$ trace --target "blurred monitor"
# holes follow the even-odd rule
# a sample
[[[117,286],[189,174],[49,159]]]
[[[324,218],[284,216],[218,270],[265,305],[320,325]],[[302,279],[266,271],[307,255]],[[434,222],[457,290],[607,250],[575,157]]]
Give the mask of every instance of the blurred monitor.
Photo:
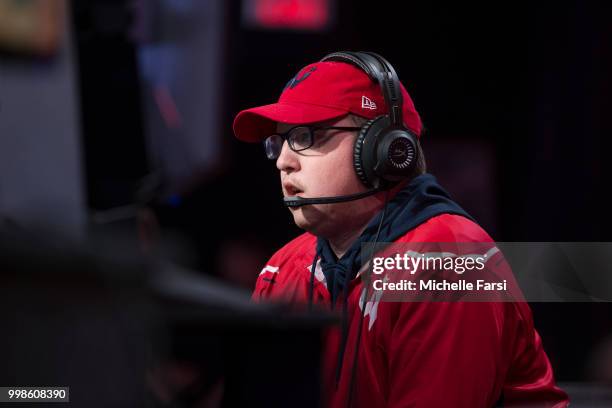
[[[244,25],[249,28],[272,29],[296,30],[305,31],[320,31],[329,27],[333,21],[332,8],[333,0],[243,0],[242,5],[242,20]]]

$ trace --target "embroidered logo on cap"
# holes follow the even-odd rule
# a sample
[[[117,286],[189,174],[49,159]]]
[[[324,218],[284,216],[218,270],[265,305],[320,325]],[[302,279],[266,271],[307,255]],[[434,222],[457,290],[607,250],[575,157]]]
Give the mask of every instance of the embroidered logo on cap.
[[[372,100],[365,96],[362,96],[362,103],[361,107],[364,109],[369,109],[373,110],[377,109],[377,107],[376,103],[372,101]]]
[[[284,89],[288,88],[292,89],[297,85],[303,81],[308,77],[310,76],[310,74],[316,70],[316,67],[312,66],[309,70],[305,72],[298,78],[299,73],[295,76],[285,85]]]

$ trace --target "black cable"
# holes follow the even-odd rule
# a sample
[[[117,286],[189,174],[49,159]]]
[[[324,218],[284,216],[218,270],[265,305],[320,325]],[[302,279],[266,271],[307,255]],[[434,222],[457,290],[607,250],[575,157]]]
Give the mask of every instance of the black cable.
[[[361,313],[353,359],[353,364],[351,370],[351,374],[349,386],[349,397],[347,401],[347,407],[351,407],[352,403],[353,391],[357,369],[359,347],[360,347],[362,329],[364,320],[366,305],[367,307],[370,272],[375,251],[375,246],[378,242],[380,232],[386,213],[388,201],[389,190],[386,190],[384,206],[372,248],[370,258],[368,263],[368,267],[364,273],[365,274],[364,285],[364,291],[363,304],[361,309]]]
[[[319,256],[319,253],[316,247],[315,250],[315,255],[311,268],[311,274],[309,288],[309,304],[308,308],[310,312],[311,311],[313,310],[314,288],[315,275],[316,271],[316,267]]]

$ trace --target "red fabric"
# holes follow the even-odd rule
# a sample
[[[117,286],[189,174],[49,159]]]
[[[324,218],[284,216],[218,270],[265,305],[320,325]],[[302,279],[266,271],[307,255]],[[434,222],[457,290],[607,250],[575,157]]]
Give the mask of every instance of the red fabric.
[[[380,85],[369,78],[367,74],[351,64],[340,62],[326,62],[312,63],[299,71],[282,93],[277,103],[262,106],[241,111],[234,120],[233,129],[237,138],[247,142],[258,142],[275,132],[276,123],[307,124],[320,122],[342,117],[349,113],[371,119],[388,113]],[[400,84],[403,98],[403,117],[405,126],[419,136],[422,129],[421,121],[412,101],[404,86]]]
[[[493,407],[503,393],[504,406],[568,407],[568,395],[555,385],[552,369],[533,324],[531,312],[526,303],[498,303],[370,302],[364,321],[358,356],[358,367],[352,401],[358,407]],[[294,303],[307,303],[311,266],[315,253],[316,238],[306,232],[275,253],[260,274],[253,295],[254,301],[282,300]],[[335,373],[341,338],[338,327],[331,329],[325,334],[323,362],[323,394],[328,407],[346,407],[360,315],[358,301],[363,285],[358,277],[350,283],[348,302],[349,318],[349,332],[339,384],[336,390]],[[487,233],[475,223],[461,216],[444,214],[432,218],[400,238],[397,242],[493,242]],[[325,284],[315,279],[314,298],[316,303],[329,305],[331,300]]]

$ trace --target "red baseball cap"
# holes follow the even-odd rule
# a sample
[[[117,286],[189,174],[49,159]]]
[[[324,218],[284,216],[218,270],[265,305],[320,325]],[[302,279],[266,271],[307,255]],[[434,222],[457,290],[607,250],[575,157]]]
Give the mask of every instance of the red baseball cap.
[[[259,142],[275,132],[277,123],[298,124],[310,124],[340,118],[350,113],[370,119],[389,113],[379,83],[371,80],[369,76],[359,68],[346,62],[326,61],[308,65],[299,71],[297,75],[288,82],[277,103],[256,107],[239,112],[233,123],[234,134],[238,139],[248,142]],[[422,124],[413,102],[403,85],[400,84],[403,100],[403,118],[405,126],[419,136],[422,129]]]

